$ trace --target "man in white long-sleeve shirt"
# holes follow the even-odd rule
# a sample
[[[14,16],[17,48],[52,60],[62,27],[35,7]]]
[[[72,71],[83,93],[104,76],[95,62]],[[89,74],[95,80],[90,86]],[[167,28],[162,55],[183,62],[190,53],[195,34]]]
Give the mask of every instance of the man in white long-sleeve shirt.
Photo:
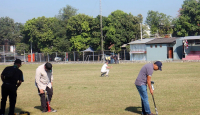
[[[53,89],[52,85],[53,79],[52,64],[48,62],[39,66],[38,67],[36,70],[36,74],[35,78],[36,86],[37,86],[39,95],[41,99],[41,106],[43,110],[41,111],[43,112],[47,112],[47,106],[45,96],[45,91],[47,91],[49,101],[51,101],[53,93]],[[56,110],[55,110],[52,108],[51,107],[51,112],[56,112]]]

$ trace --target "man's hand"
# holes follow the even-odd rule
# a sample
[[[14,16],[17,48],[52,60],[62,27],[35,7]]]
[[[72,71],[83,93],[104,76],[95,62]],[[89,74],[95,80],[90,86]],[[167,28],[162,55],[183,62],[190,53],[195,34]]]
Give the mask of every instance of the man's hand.
[[[17,84],[17,88],[21,85],[22,81],[19,81]]]
[[[153,90],[151,86],[151,76],[148,75],[147,78],[147,83],[151,94],[153,95]]]
[[[42,89],[40,89],[40,94],[43,94],[44,92],[44,90]]]

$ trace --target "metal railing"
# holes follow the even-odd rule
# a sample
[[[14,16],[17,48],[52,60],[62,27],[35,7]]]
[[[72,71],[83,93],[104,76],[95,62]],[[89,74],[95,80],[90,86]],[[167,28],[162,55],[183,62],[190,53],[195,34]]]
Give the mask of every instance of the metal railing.
[[[118,60],[130,60],[130,56],[128,51],[127,50],[123,50],[119,51],[116,53],[116,51],[105,50],[103,54],[101,51],[87,52],[79,51],[81,52],[76,51],[66,52],[57,52],[45,53],[41,53],[33,52],[31,56],[31,54],[24,51],[20,51],[23,53],[17,53],[19,52],[14,49],[16,49],[15,46],[9,45],[0,45],[0,62],[2,63],[10,62],[14,62],[15,59],[20,59],[24,62],[62,62],[82,61],[86,61],[90,62],[95,61],[101,61],[106,60],[106,57],[110,57],[110,59],[113,59],[114,56],[116,56]],[[104,57],[103,55],[104,53]]]

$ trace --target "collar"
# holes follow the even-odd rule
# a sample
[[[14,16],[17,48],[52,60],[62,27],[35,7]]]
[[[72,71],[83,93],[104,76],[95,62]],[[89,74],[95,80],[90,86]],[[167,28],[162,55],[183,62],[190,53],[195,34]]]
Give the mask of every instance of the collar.
[[[18,66],[16,65],[14,65],[14,68],[18,68]]]

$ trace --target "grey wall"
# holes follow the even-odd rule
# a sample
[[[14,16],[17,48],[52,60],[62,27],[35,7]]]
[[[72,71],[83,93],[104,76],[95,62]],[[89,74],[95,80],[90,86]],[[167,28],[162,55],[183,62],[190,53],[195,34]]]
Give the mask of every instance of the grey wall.
[[[182,47],[183,43],[181,39],[180,41],[180,38],[176,40],[176,44],[174,45],[173,50],[174,60],[178,60],[182,59],[183,53],[183,45]]]
[[[147,48],[147,61],[154,61],[158,60],[162,61],[163,60],[167,60],[167,49],[168,45],[166,44],[152,44],[150,45],[148,43]],[[157,45],[157,48],[155,48],[155,45]],[[152,45],[153,47],[152,48],[150,47]],[[162,45],[162,47],[159,46]]]

